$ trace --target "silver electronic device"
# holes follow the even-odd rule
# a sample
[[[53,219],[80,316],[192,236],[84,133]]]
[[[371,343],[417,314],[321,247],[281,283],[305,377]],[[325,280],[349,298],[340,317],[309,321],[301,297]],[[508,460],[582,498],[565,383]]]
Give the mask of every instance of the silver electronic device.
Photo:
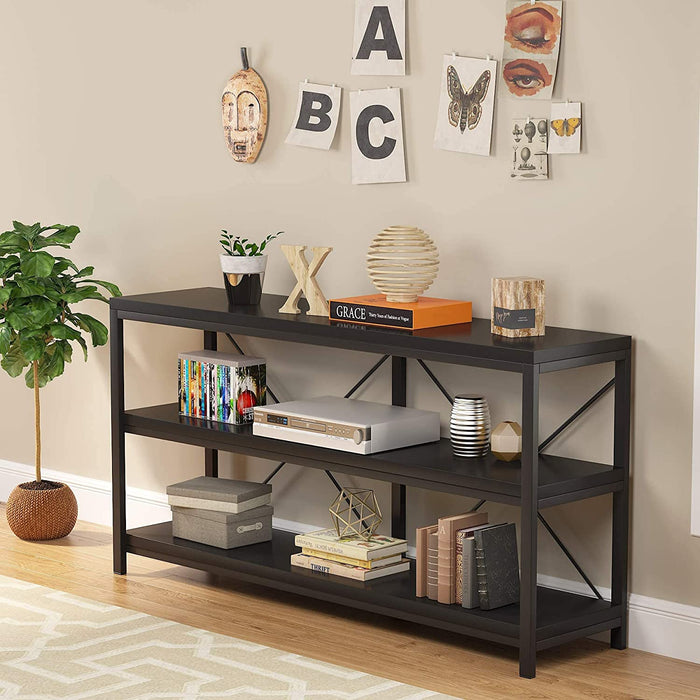
[[[312,399],[254,407],[253,435],[362,454],[369,454],[440,440],[440,415],[436,412],[387,405],[365,401],[332,397],[321,397]]]

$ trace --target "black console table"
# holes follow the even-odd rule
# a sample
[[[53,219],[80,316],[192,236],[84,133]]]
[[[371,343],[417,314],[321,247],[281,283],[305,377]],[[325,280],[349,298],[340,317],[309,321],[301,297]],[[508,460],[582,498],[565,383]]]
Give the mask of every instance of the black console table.
[[[522,677],[535,677],[537,651],[609,629],[612,648],[626,648],[631,366],[631,340],[629,336],[547,327],[544,338],[510,339],[492,335],[488,320],[476,319],[472,323],[413,332],[334,323],[325,318],[278,314],[285,297],[264,294],[261,306],[230,309],[223,289],[206,288],[121,297],[110,300],[111,354],[114,572],[125,575],[129,552],[310,597],[518,647]],[[221,450],[392,482],[392,529],[394,536],[405,537],[405,487],[432,489],[521,507],[521,603],[490,611],[469,610],[415,596],[415,570],[364,583],[290,567],[290,555],[295,549],[293,534],[275,530],[271,542],[226,551],[172,537],[170,522],[126,530],[126,433],[205,447],[205,474],[218,476],[217,451]],[[522,375],[523,452],[521,462],[502,463],[490,456],[482,459],[455,459],[447,441],[365,456],[253,436],[250,426],[240,428],[179,416],[177,403],[125,410],[123,321],[127,320],[203,330],[205,349],[216,349],[218,332],[392,355],[392,403],[406,405],[406,357],[515,372]],[[612,601],[537,586],[537,527],[540,508],[613,493],[612,536]],[[601,363],[614,363],[614,445],[612,465],[542,454],[538,448],[539,374]]]

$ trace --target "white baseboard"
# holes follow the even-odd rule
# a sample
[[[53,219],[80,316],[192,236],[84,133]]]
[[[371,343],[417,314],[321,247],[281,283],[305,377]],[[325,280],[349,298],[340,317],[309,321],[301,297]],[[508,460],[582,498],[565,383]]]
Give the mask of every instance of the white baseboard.
[[[629,647],[700,664],[700,608],[635,594],[629,596]],[[82,521],[111,526],[111,483],[104,481],[43,469],[42,473],[45,479],[65,482],[74,491],[79,507],[79,516]],[[127,487],[127,521],[131,528],[171,519],[171,514],[165,494]],[[0,502],[5,502],[15,484],[34,479],[34,467],[0,460]],[[587,595],[592,594],[585,583],[552,577],[540,574],[537,580],[543,585],[562,590]],[[309,532],[319,527],[278,518],[273,518],[273,523],[276,528],[292,532]],[[604,598],[610,600],[610,589],[598,587]]]

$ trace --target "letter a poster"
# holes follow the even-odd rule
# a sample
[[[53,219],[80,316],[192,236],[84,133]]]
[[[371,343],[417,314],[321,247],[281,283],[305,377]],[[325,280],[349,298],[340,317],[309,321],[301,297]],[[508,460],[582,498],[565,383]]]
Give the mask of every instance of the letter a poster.
[[[406,182],[401,104],[401,93],[399,88],[357,91],[350,94],[352,158],[352,184]]]
[[[405,35],[405,0],[355,0],[355,21],[351,75],[405,75],[406,40]]]
[[[337,129],[341,98],[341,88],[336,86],[329,86],[305,82],[299,84],[299,94],[296,112],[290,131],[285,142],[289,144],[325,150],[330,149]]]

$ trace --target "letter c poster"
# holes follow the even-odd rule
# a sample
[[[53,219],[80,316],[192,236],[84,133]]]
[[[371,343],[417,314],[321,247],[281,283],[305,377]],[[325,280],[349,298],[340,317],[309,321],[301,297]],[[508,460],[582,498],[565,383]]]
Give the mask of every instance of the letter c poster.
[[[406,178],[401,103],[401,92],[399,88],[367,90],[352,92],[350,96],[352,159],[352,184],[359,184],[405,182]]]

